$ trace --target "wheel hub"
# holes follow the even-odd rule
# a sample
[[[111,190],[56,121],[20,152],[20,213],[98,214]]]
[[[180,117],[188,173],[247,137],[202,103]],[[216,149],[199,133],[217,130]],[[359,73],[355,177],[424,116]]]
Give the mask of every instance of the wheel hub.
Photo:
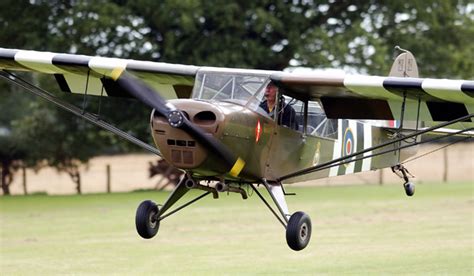
[[[156,228],[158,220],[156,218],[156,212],[150,212],[148,222],[149,220],[149,226],[152,228]]]
[[[303,241],[305,241],[308,235],[308,227],[306,223],[304,223],[301,225],[300,232],[300,239]]]

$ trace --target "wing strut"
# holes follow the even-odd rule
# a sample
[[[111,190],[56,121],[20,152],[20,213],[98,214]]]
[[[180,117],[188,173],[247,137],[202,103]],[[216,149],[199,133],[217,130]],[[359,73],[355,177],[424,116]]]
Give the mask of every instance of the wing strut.
[[[61,100],[56,97],[50,93],[9,72],[2,70],[0,73],[0,77],[1,77],[23,88],[27,91],[48,101],[63,109],[64,110],[69,112],[88,121],[93,124],[113,133],[126,140],[148,151],[157,155],[161,156],[160,151],[156,148],[127,133],[120,129],[102,120],[95,114],[87,112],[71,104]]]

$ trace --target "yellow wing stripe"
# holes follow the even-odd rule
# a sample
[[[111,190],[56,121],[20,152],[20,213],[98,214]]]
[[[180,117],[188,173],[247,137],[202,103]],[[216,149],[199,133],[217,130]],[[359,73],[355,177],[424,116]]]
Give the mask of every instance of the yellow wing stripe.
[[[231,176],[236,177],[238,176],[245,165],[245,161],[244,161],[240,158],[238,158],[238,159],[234,164],[232,168],[229,173]]]

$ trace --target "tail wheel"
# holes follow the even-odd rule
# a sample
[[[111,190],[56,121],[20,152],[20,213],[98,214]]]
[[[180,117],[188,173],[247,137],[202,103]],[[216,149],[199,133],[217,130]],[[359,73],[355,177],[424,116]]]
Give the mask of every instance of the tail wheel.
[[[145,200],[137,207],[135,222],[137,231],[140,236],[145,239],[149,239],[153,237],[157,234],[159,227],[160,223],[158,219],[158,214],[159,210],[157,205],[153,202],[149,200]]]
[[[408,183],[404,183],[404,188],[407,196],[413,196],[415,192],[415,185],[411,182],[406,182]]]
[[[288,246],[292,249],[296,251],[302,250],[307,246],[309,242],[311,237],[312,227],[311,221],[308,215],[300,211],[295,213],[290,217],[286,231],[286,238]]]

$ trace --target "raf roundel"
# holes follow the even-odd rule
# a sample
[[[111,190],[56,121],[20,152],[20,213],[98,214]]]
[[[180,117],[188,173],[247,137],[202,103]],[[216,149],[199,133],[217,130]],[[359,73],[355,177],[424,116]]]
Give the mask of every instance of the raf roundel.
[[[344,140],[342,152],[343,154],[341,155],[346,156],[354,153],[355,142],[353,133],[351,129],[351,128],[348,127],[345,132],[344,135]]]

